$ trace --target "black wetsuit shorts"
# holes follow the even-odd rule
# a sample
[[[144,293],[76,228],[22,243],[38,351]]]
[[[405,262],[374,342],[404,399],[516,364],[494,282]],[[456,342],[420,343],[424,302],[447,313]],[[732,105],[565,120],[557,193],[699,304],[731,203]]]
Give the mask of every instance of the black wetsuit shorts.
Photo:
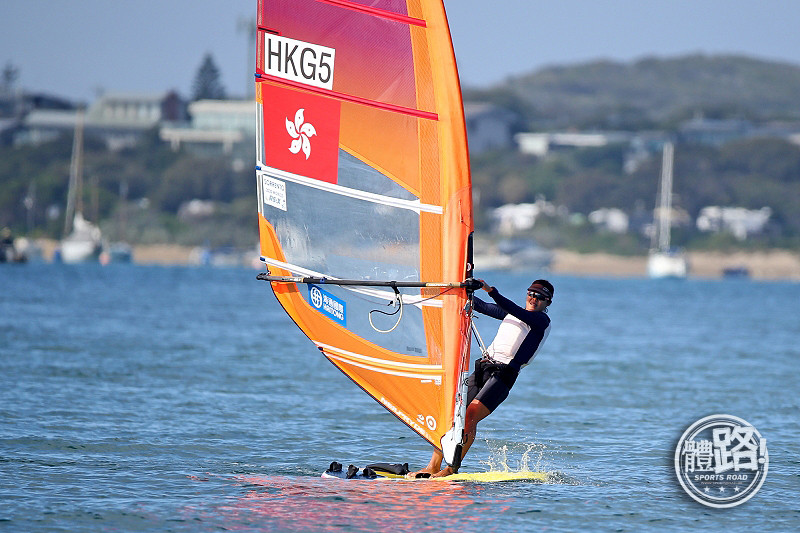
[[[468,378],[468,387],[467,404],[471,403],[473,399],[477,399],[492,412],[506,399],[517,377],[517,372],[513,369],[504,364],[478,360],[475,364],[475,370]]]

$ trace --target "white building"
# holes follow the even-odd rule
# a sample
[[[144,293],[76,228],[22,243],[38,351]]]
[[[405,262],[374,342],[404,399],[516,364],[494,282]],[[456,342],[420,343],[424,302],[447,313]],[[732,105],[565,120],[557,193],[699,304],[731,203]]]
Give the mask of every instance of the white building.
[[[632,134],[625,132],[550,132],[546,133],[519,133],[514,136],[519,148],[520,152],[540,157],[547,155],[550,151],[559,149],[570,148],[576,149],[581,148],[602,147],[610,144],[629,143],[632,138]]]
[[[628,233],[629,223],[629,219],[628,215],[618,208],[603,208],[590,212],[587,219],[594,225],[599,228],[612,233],[623,234]]]
[[[740,207],[730,207],[708,206],[701,210],[696,222],[697,228],[704,232],[715,232],[728,231],[741,241],[745,240],[748,236],[762,232],[769,220],[772,210],[768,207],[764,207],[758,210],[751,210]]]
[[[255,142],[256,114],[256,101],[249,100],[199,100],[189,104],[188,109],[191,121],[187,123],[164,125],[160,131],[160,138],[169,143],[176,151],[182,144],[205,152],[214,151],[230,154],[235,151],[250,150]]]
[[[166,121],[180,121],[185,119],[186,106],[183,100],[173,90],[155,93],[133,93],[107,92],[89,106],[85,113],[84,127],[87,134],[102,138],[110,149],[114,150],[133,145],[144,132],[153,128]],[[76,125],[77,109],[33,109],[25,117],[22,124],[22,130],[15,138],[16,144],[39,143],[51,140],[64,133],[72,134]]]
[[[497,230],[501,235],[513,235],[533,228],[538,217],[542,215],[551,216],[555,216],[558,210],[554,205],[541,198],[534,203],[506,204],[492,210],[490,216],[496,226]]]

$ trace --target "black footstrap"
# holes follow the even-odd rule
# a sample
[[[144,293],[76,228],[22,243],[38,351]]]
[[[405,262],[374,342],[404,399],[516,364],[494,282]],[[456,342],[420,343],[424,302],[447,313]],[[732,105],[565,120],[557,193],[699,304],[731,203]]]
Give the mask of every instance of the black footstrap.
[[[398,464],[400,463],[375,463],[368,465],[365,467],[371,469],[377,472],[385,472],[390,473],[396,475],[404,475],[410,472],[409,468],[408,463]]]
[[[359,470],[359,468],[351,464],[348,468],[346,475],[346,479],[351,479],[356,476]]]

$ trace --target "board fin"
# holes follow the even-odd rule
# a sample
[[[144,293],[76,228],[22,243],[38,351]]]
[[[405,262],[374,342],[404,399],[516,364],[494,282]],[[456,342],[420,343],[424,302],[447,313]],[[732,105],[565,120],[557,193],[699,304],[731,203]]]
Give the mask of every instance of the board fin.
[[[463,445],[458,443],[455,447],[453,459],[452,463],[448,463],[453,473],[458,473],[462,460],[462,455]]]

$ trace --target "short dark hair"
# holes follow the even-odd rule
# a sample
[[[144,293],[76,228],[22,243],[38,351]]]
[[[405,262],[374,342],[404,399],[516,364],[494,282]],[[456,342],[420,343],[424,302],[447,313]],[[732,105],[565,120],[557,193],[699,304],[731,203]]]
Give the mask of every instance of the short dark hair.
[[[536,285],[536,284],[540,285],[549,291],[549,294],[551,301],[554,294],[554,288],[552,284],[548,281],[544,279],[537,279],[530,285]]]

